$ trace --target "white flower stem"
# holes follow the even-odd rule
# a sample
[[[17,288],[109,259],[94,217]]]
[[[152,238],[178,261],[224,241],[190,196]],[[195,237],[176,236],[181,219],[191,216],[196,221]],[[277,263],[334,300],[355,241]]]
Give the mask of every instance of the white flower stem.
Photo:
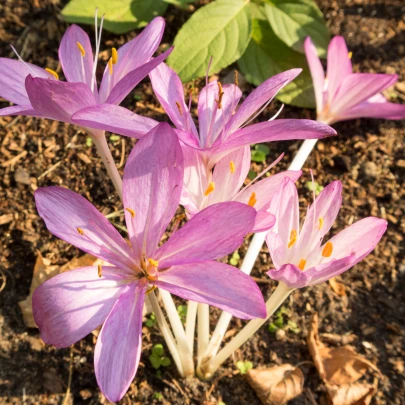
[[[270,297],[266,303],[267,316],[265,319],[257,318],[250,321],[212,360],[207,363],[202,363],[201,367],[196,372],[204,379],[211,378],[224,361],[229,357],[248,340],[252,337],[257,330],[269,319],[290,294],[294,290],[287,287],[284,283],[280,282],[273,294]]]
[[[207,348],[202,359],[201,364],[207,364],[214,361],[229,325],[232,318],[232,315],[226,312],[222,312]],[[244,260],[241,266],[241,270],[246,274],[250,274],[252,270],[265,240],[266,232],[255,234],[245,255]],[[311,152],[316,144],[317,139],[308,139],[303,142],[301,146],[289,167],[288,170],[299,170],[302,168]]]
[[[186,334],[187,344],[191,353],[193,353],[194,345],[195,329],[196,319],[197,313],[198,303],[193,301],[188,301],[187,308],[186,329]]]
[[[168,325],[165,318],[163,313],[160,307],[154,291],[149,294],[150,301],[158,323],[160,329],[173,359],[181,376],[184,376],[183,367],[181,359],[179,353],[178,347]]]
[[[108,174],[112,181],[116,190],[119,196],[122,201],[122,180],[113,158],[110,150],[107,143],[104,131],[91,129],[87,131],[91,137],[104,164]]]
[[[201,362],[203,356],[208,346],[209,340],[209,304],[198,304],[198,338],[197,342],[198,346],[197,351],[197,365]]]
[[[189,349],[189,347],[187,343],[186,334],[179,315],[176,307],[172,298],[171,294],[165,290],[159,289],[160,296],[162,300],[164,306],[176,340],[179,354],[183,367],[183,377],[194,375],[194,366],[192,353]]]

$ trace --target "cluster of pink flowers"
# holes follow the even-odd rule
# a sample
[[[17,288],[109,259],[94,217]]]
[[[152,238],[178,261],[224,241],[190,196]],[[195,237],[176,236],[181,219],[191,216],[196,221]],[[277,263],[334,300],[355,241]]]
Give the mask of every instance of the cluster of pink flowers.
[[[123,180],[123,202],[129,244],[93,205],[78,194],[61,187],[39,188],[35,194],[37,209],[51,233],[84,251],[104,260],[110,265],[81,268],[58,275],[39,287],[33,297],[34,316],[44,341],[57,347],[68,347],[103,324],[95,350],[95,372],[100,389],[112,402],[122,398],[136,374],[142,347],[142,310],[145,297],[157,287],[185,299],[212,305],[243,319],[266,318],[266,307],[261,292],[252,278],[234,267],[217,261],[238,248],[250,232],[267,232],[267,244],[274,266],[267,275],[293,289],[320,283],[349,269],[372,251],[386,230],[387,221],[370,217],[357,222],[325,243],[323,239],[333,225],[341,204],[342,184],[336,181],[325,187],[309,209],[304,223],[300,229],[297,188],[294,184],[302,172],[288,170],[243,186],[250,167],[250,145],[262,142],[304,139],[319,139],[337,134],[328,124],[358,117],[405,118],[405,107],[387,102],[380,92],[396,81],[396,76],[353,73],[347,48],[342,38],[336,36],[330,44],[326,79],[314,46],[308,37],[305,48],[314,83],[318,120],[278,119],[249,124],[279,91],[300,73],[300,68],[284,72],[265,81],[241,103],[242,93],[237,85],[212,81],[201,89],[198,102],[198,128],[185,101],[182,82],[175,72],[163,63],[171,49],[153,58],[163,34],[164,20],[157,17],[133,40],[117,50],[113,48],[99,88],[95,75],[101,32],[97,41],[95,59],[87,33],[74,24],[66,31],[59,49],[59,56],[66,82],[60,80],[56,72],[18,60],[0,58],[0,96],[15,104],[0,110],[0,115],[25,115],[52,119],[78,125],[91,133],[95,130],[110,131],[139,139],[126,162]],[[157,97],[175,127],[135,114],[119,105],[135,86],[149,74]],[[161,239],[180,204],[185,208],[188,221],[161,246]]]

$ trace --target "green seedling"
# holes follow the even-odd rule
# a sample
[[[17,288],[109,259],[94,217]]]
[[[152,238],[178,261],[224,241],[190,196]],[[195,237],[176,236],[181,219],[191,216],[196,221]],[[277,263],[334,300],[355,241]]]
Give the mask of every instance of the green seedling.
[[[145,325],[149,328],[151,328],[155,326],[156,322],[156,318],[154,313],[151,313],[149,318],[146,320]]]
[[[269,332],[274,334],[280,329],[282,329],[286,331],[289,330],[296,334],[300,333],[300,329],[296,323],[288,319],[290,315],[289,311],[284,307],[281,307],[275,316],[275,320],[269,324],[268,328]]]
[[[252,362],[248,361],[242,362],[244,361],[238,361],[236,364],[236,366],[239,370],[241,374],[245,374],[250,370],[254,367],[253,366]]]
[[[156,344],[152,349],[152,353],[149,357],[152,367],[156,369],[157,370],[161,367],[168,367],[171,363],[171,362],[170,358],[164,356],[164,349],[162,344]]]
[[[177,311],[183,324],[186,322],[187,312],[187,306],[185,305],[180,305],[177,307]]]
[[[309,191],[315,191],[315,195],[317,195],[325,188],[316,182],[308,181],[307,183],[306,181],[306,185]]]
[[[240,256],[238,252],[238,250],[236,250],[232,255],[232,256],[229,261],[230,264],[234,266],[237,266],[239,262],[240,258]]]
[[[121,140],[119,139],[121,138],[117,135],[111,135],[109,139],[113,142]]]
[[[91,147],[93,142],[92,143],[92,139],[91,137],[87,137],[86,140],[86,145],[89,149]]]
[[[265,145],[261,144],[256,144],[258,145],[255,145],[251,152],[251,160],[255,162],[262,163],[260,162],[266,161],[266,158],[270,151],[269,147]]]

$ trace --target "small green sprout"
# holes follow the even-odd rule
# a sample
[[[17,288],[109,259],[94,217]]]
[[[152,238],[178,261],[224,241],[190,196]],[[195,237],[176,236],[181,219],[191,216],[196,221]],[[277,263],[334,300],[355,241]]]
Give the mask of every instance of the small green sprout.
[[[119,139],[121,138],[117,135],[111,135],[109,139],[113,142],[121,140]]]
[[[93,142],[91,137],[87,137],[86,140],[86,145],[89,149],[91,147]]]
[[[261,144],[256,144],[251,152],[251,159],[252,161],[260,163],[266,160],[266,158],[270,151],[269,147],[265,145]]]
[[[236,366],[239,370],[241,374],[245,374],[250,370],[254,367],[253,366],[252,362],[248,361],[242,362],[244,361],[238,361],[236,364]]]
[[[170,366],[171,362],[170,358],[164,356],[164,349],[162,344],[156,344],[152,349],[152,353],[149,357],[152,367],[156,369],[157,371],[161,366],[164,367]]]
[[[155,326],[156,322],[156,318],[154,313],[151,313],[149,319],[146,320],[145,325],[149,328],[151,328]]]
[[[234,266],[237,266],[239,262],[240,256],[238,252],[238,250],[236,250],[232,255],[232,256],[229,261],[230,264]]]
[[[276,319],[268,325],[268,328],[269,332],[275,334],[280,328],[286,331],[290,329],[293,333],[298,334],[302,331],[301,330],[298,326],[297,323],[290,320],[287,318],[290,316],[290,312],[285,307],[281,307],[279,311],[276,314]]]
[[[248,175],[248,177],[250,180],[254,180],[255,179],[257,175],[255,171],[253,170],[249,170]]]
[[[325,188],[316,182],[312,183],[312,181],[308,181],[307,183],[306,181],[306,185],[309,191],[315,191],[315,195],[317,195]]]
[[[180,305],[177,307],[177,311],[183,324],[186,322],[187,312],[187,305]]]
[[[163,394],[159,392],[155,392],[153,395],[153,398],[159,401],[162,401],[164,397],[163,398]]]

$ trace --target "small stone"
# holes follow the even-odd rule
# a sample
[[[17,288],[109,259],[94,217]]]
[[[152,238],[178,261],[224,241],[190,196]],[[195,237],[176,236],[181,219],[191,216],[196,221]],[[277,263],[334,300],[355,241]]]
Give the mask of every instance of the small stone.
[[[28,185],[30,184],[30,176],[27,170],[24,169],[19,167],[16,171],[14,177],[16,182]]]
[[[93,395],[91,391],[87,389],[82,389],[79,393],[82,398],[82,399],[86,400],[92,397],[92,395]]]
[[[401,159],[396,162],[396,166],[400,168],[405,168],[405,160]]]
[[[379,178],[381,173],[381,169],[373,162],[369,161],[361,165],[360,169],[361,177],[365,180],[375,180]]]
[[[286,332],[282,329],[278,329],[275,335],[276,339],[280,341],[285,340],[286,334]]]

